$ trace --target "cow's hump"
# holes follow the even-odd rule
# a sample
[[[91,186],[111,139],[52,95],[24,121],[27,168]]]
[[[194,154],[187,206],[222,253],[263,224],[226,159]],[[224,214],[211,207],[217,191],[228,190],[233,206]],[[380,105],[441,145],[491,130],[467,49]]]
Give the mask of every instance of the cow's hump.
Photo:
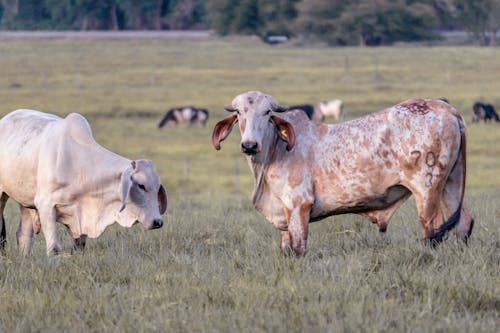
[[[64,119],[65,125],[66,123],[67,130],[73,139],[77,142],[81,144],[90,144],[96,142],[93,138],[91,129],[89,124],[87,120],[81,115],[77,113],[71,113]]]

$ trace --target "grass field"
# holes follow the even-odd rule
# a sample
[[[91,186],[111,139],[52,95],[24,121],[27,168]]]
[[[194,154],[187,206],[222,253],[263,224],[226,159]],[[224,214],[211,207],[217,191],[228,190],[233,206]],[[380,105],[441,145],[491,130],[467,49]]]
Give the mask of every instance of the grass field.
[[[169,207],[164,228],[146,232],[138,226],[128,230],[113,225],[100,238],[88,241],[85,255],[46,257],[43,235],[37,235],[33,255],[24,258],[17,253],[15,236],[19,215],[13,202],[7,207],[8,239],[6,255],[0,258],[0,332],[154,332],[496,332],[500,326],[500,124],[468,124],[468,172],[466,200],[477,223],[468,247],[456,243],[452,237],[435,250],[423,246],[413,200],[409,200],[395,215],[384,237],[370,222],[354,215],[336,216],[310,226],[309,254],[300,260],[279,255],[279,233],[252,208],[250,197],[253,181],[238,148],[239,136],[236,130],[217,153],[210,144],[211,130],[216,121],[226,115],[222,107],[236,95],[247,90],[263,90],[286,105],[339,98],[345,101],[347,117],[353,119],[412,97],[446,97],[470,120],[472,102],[482,98],[500,108],[500,48],[448,47],[336,48],[286,46],[270,47],[250,38],[201,40],[12,40],[0,42],[0,116],[18,108],[33,108],[62,115],[77,111],[88,117],[98,143],[129,158],[152,158],[169,193]],[[212,115],[208,127],[156,129],[156,124],[167,108],[181,105],[194,105],[208,108]],[[71,244],[63,228],[59,229],[67,250]]]

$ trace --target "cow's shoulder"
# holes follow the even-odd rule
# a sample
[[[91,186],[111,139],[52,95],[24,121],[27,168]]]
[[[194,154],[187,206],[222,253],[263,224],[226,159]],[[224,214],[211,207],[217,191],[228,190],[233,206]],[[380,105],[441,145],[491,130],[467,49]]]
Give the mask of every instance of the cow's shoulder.
[[[314,124],[302,110],[298,109],[295,109],[288,111],[279,116],[290,123],[293,126],[296,133],[300,133],[308,130],[313,128]]]
[[[89,124],[87,120],[81,115],[77,113],[71,113],[63,120],[65,131],[66,133],[71,136],[74,140],[80,144],[90,144],[95,142],[94,138],[93,138],[91,129]]]

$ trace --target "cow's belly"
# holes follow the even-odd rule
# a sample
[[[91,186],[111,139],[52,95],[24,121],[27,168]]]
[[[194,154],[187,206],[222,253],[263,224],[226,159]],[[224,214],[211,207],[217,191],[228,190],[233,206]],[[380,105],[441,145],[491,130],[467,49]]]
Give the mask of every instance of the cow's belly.
[[[384,191],[380,191],[367,194],[357,195],[348,195],[341,197],[334,194],[320,195],[322,194],[317,195],[311,214],[311,220],[315,221],[332,215],[336,215],[348,213],[358,213],[376,210],[380,210],[388,208],[398,201],[404,198],[408,195],[409,191],[407,188],[401,185],[394,185],[389,187]]]

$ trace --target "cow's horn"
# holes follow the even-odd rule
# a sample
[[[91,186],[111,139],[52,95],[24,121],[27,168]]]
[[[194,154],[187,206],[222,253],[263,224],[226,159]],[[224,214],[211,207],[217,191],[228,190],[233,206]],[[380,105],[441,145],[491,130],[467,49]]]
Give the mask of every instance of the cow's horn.
[[[237,110],[231,106],[233,105],[228,104],[224,106],[224,109],[229,112],[233,112]]]

